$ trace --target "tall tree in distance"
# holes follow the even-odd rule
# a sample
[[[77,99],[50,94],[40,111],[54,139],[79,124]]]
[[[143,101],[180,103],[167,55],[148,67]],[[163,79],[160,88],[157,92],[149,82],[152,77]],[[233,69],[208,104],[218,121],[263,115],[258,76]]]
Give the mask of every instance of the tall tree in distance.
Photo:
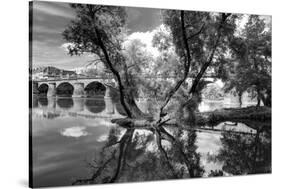
[[[257,106],[260,106],[260,101],[262,101],[265,106],[271,106],[271,27],[267,27],[266,22],[261,16],[252,15],[247,18],[247,22],[241,33],[238,37],[234,37],[231,42],[230,47],[232,51],[232,59],[235,63],[230,67],[227,68],[232,70],[232,73],[228,73],[228,77],[226,77],[226,91],[233,89],[237,92],[241,99],[242,92],[248,91],[254,94],[253,96],[257,98]],[[266,21],[270,23],[270,20]]]

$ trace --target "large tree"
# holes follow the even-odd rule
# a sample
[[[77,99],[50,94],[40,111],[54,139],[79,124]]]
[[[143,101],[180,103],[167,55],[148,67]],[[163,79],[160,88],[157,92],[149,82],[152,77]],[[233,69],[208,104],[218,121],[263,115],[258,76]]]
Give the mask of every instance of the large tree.
[[[212,64],[216,65],[219,59],[223,59],[223,55],[225,51],[225,46],[228,41],[229,36],[233,35],[236,27],[235,22],[236,15],[224,13],[214,13],[171,10],[162,11],[164,24],[171,31],[171,35],[162,46],[158,42],[158,47],[165,51],[169,46],[173,45],[178,58],[174,58],[164,53],[164,60],[169,64],[178,68],[177,73],[179,80],[169,87],[159,102],[158,116],[156,116],[152,119],[153,123],[148,123],[149,127],[152,124],[157,127],[163,124],[168,120],[164,117],[168,114],[166,107],[174,96],[185,83],[186,79],[190,76],[194,77],[192,84],[184,96],[184,102],[182,106],[192,106],[189,101],[196,101],[201,80],[206,71],[211,68]],[[129,46],[131,50],[124,53],[123,45],[126,37],[126,21],[127,17],[125,8],[112,6],[93,5],[71,4],[71,6],[76,12],[76,17],[68,26],[63,33],[64,38],[71,44],[68,48],[71,55],[78,55],[84,53],[92,53],[98,55],[108,70],[112,72],[118,84],[120,99],[128,118],[143,118],[147,116],[140,111],[135,102],[135,98],[137,93],[135,89],[135,75],[131,74],[130,68],[139,69],[141,64],[146,65],[140,57],[134,57],[134,49],[142,44],[134,43]]]
[[[112,121],[124,127],[129,128],[124,136],[117,144],[120,148],[118,152],[118,166],[116,167],[114,176],[108,181],[111,182],[117,179],[120,175],[120,171],[127,160],[121,158],[127,151],[130,137],[125,137],[133,135],[135,129],[145,129],[153,133],[159,150],[166,166],[170,169],[173,176],[176,177],[175,167],[171,162],[171,156],[163,146],[163,140],[167,141],[173,145],[173,149],[178,151],[181,160],[186,166],[191,177],[197,177],[203,172],[198,164],[200,158],[196,152],[194,145],[197,136],[194,132],[190,132],[187,141],[182,141],[176,136],[167,131],[164,124],[174,118],[171,113],[176,111],[169,108],[176,95],[180,95],[181,109],[187,109],[189,113],[195,110],[200,94],[203,85],[201,81],[207,70],[216,65],[223,56],[228,39],[233,34],[236,27],[235,22],[236,16],[225,13],[213,13],[165,10],[162,12],[164,24],[168,27],[171,32],[170,38],[167,38],[168,46],[163,48],[164,52],[172,44],[175,49],[175,55],[163,53],[162,59],[168,67],[172,68],[176,67],[177,80],[169,85],[160,99],[158,109],[152,118],[144,114],[138,107],[135,102],[135,98],[138,93],[136,90],[136,83],[141,81],[135,73],[150,64],[149,58],[144,58],[145,53],[141,51],[142,44],[135,41],[124,51],[123,46],[126,35],[126,13],[125,8],[121,7],[94,5],[71,4],[71,6],[76,12],[76,18],[68,25],[63,34],[64,38],[72,44],[69,47],[69,54],[74,55],[85,53],[92,53],[98,55],[108,70],[110,70],[117,82],[120,95],[120,99],[128,118],[117,119]],[[189,76],[193,76],[194,80],[188,90],[184,90],[182,86],[186,86],[185,81]],[[183,117],[183,122],[186,126],[188,120],[192,120],[192,125],[194,125],[194,119],[187,118]],[[143,84],[144,88],[153,87],[153,85]],[[155,45],[162,49],[161,44],[156,41]],[[142,53],[142,57],[137,56]],[[182,143],[189,144],[186,146]]]
[[[124,36],[126,33],[125,27],[127,14],[123,7],[110,6],[94,5],[73,4],[69,4],[76,11],[76,17],[68,26],[63,33],[64,39],[68,41],[71,45],[68,46],[69,54],[72,55],[79,55],[85,53],[96,54],[104,64],[108,70],[110,70],[117,82],[120,95],[120,101],[128,117],[135,118],[143,115],[136,105],[132,94],[132,91],[128,85],[126,72],[128,68],[124,54],[122,53],[123,49],[122,45],[125,39]]]

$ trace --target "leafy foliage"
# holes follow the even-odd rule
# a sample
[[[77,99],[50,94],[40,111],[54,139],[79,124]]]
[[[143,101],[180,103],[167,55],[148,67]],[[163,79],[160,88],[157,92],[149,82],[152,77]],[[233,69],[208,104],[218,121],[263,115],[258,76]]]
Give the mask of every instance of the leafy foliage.
[[[243,92],[248,91],[252,93],[254,97],[258,96],[258,101],[259,99],[263,100],[264,105],[271,106],[271,29],[266,26],[265,20],[259,16],[253,15],[248,17],[248,20],[244,28],[241,32],[241,35],[233,38],[230,44],[230,48],[232,53],[232,60],[233,64],[229,64],[224,67],[229,70],[225,72],[227,76],[223,79],[226,83],[225,91],[227,92],[233,89],[235,89],[240,96]]]
[[[76,19],[71,21],[71,22],[68,26],[63,33],[64,39],[68,41],[71,45],[68,46],[69,54],[72,55],[79,55],[85,53],[93,53],[99,56],[104,63],[108,66],[103,53],[100,48],[100,39],[104,44],[114,65],[116,66],[124,61],[124,58],[121,53],[122,49],[122,43],[124,40],[124,28],[126,17],[126,13],[123,7],[110,6],[94,5],[70,4],[71,8],[75,9],[77,15]],[[99,31],[99,37],[97,32],[95,31]]]
[[[223,25],[221,31],[219,31],[218,32],[218,27],[222,24],[221,19],[222,15],[217,13],[200,12],[192,11],[185,11],[184,18],[185,22],[184,25],[186,29],[185,33],[186,32],[190,49],[190,54],[192,58],[191,75],[195,76],[199,71],[203,64],[208,61],[210,55],[215,46],[216,40],[220,32],[221,32],[221,36],[220,43],[217,48],[214,56],[213,65],[218,65],[215,63],[219,63],[219,60],[223,58],[222,55],[227,51],[226,45],[228,41],[230,36],[234,34],[236,27],[235,20],[239,15],[231,15]],[[183,62],[185,54],[185,48],[183,42],[181,23],[180,15],[180,11],[174,10],[163,10],[163,20],[166,25],[171,29],[171,33],[173,37],[173,43],[175,46],[176,52]]]
[[[255,136],[247,136],[239,135],[235,134],[225,133],[221,140],[223,147],[220,151],[216,158],[219,161],[223,162],[223,170],[234,175],[249,174],[254,174],[264,172],[271,172],[271,151],[270,153],[271,145],[271,141],[265,138],[259,133]]]

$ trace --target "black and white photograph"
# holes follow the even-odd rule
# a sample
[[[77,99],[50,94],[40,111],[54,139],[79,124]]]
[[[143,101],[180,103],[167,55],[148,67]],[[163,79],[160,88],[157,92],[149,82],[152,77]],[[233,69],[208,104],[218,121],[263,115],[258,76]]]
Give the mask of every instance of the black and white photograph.
[[[29,187],[48,187],[140,182],[198,178],[197,183],[203,178],[218,179],[216,183],[223,182],[218,178],[272,173],[272,15],[192,10],[188,10],[188,6],[176,9],[123,6],[81,3],[73,1],[69,2],[32,1],[25,5],[29,7],[29,162]]]

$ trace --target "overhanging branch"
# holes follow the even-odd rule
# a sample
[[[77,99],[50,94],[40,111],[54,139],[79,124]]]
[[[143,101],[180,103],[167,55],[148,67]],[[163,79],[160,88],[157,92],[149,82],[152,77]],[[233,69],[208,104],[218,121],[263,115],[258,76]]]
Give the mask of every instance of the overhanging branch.
[[[207,61],[207,62],[204,63],[199,72],[195,78],[193,82],[193,84],[191,88],[190,89],[189,93],[191,94],[195,92],[199,82],[205,72],[210,65],[212,61],[216,50],[220,40],[222,34],[221,29],[222,29],[224,24],[226,20],[231,14],[222,13],[221,20],[217,30],[217,39],[215,41],[213,48]]]

